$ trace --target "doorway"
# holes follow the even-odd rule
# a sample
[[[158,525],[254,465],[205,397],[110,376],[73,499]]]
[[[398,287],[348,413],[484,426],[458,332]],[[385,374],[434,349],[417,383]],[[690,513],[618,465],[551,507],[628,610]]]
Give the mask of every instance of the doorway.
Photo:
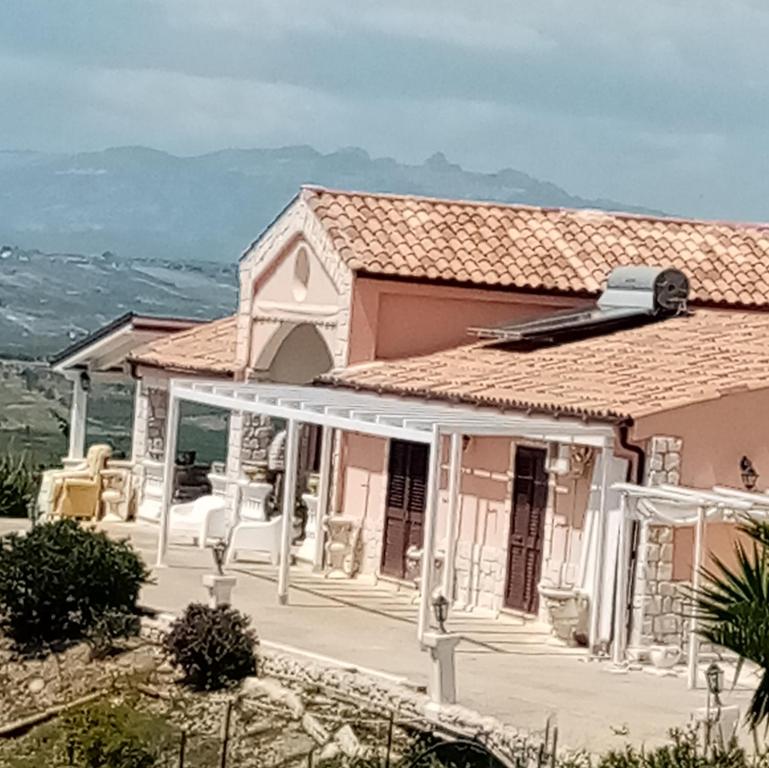
[[[541,573],[544,527],[548,490],[548,478],[546,468],[546,449],[518,446],[515,453],[515,458],[512,505],[508,549],[507,575],[504,602],[505,607],[532,614],[537,613],[539,600],[538,585]]]
[[[418,574],[418,563],[407,558],[407,552],[410,546],[421,548],[423,540],[423,524],[425,509],[429,449],[427,445],[397,440],[391,440],[390,447],[381,570],[381,574],[399,579],[414,579]]]

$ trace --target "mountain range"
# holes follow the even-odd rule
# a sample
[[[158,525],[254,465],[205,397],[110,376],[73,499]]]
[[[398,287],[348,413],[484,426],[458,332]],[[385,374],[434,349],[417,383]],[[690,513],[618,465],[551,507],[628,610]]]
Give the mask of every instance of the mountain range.
[[[405,164],[390,158],[374,158],[361,148],[348,148],[324,154],[309,146],[295,146],[276,149],[224,150],[187,158],[144,147],[124,147],[77,154],[53,154],[30,151],[0,151],[0,244],[50,252],[96,254],[109,251],[121,257],[159,259],[181,262],[204,260],[231,264],[296,193],[301,184],[310,183],[331,187],[377,192],[393,192],[514,203],[655,213],[651,210],[604,199],[588,199],[570,194],[556,185],[509,168],[491,174],[467,171],[438,152],[420,165]]]

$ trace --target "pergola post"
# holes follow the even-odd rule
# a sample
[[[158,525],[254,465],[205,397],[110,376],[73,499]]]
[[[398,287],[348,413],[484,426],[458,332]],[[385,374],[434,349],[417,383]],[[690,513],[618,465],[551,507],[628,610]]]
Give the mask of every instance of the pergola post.
[[[175,463],[180,416],[180,401],[175,395],[172,385],[169,394],[169,401],[166,426],[163,484],[161,500],[160,519],[156,567],[164,567],[168,547],[170,523],[170,510],[174,485]]]
[[[446,537],[445,560],[443,566],[443,594],[449,601],[453,603],[457,536],[458,513],[459,507],[462,458],[462,435],[458,432],[451,434],[449,457],[448,486],[448,506],[446,524]]]
[[[702,553],[705,537],[705,509],[702,505],[698,509],[693,556],[692,589],[694,595],[698,594],[701,578]],[[697,688],[697,672],[700,641],[697,631],[698,627],[698,621],[696,609],[692,613],[689,634],[688,657],[688,688],[692,690]]]
[[[438,490],[440,479],[441,437],[439,427],[433,425],[428,465],[425,525],[424,523],[421,566],[419,611],[418,616],[418,639],[421,644],[425,632],[428,628],[430,623],[430,616],[435,553],[435,532],[438,502]]]
[[[635,570],[636,574],[633,593],[634,594],[633,619],[631,638],[631,646],[636,647],[641,647],[643,639],[643,629],[646,589],[646,573],[648,552],[649,526],[648,520],[645,516],[640,519],[640,527],[638,536],[637,555]]]
[[[278,603],[285,606],[288,602],[289,577],[291,554],[291,542],[296,494],[299,442],[299,422],[294,419],[290,419],[287,424],[287,430],[284,479],[283,486],[281,541],[280,559],[278,578]]]
[[[329,502],[331,482],[332,462],[332,454],[334,438],[334,430],[329,427],[323,427],[321,434],[318,498],[316,518],[315,550],[313,554],[313,570],[317,572],[323,569],[325,537],[325,521],[329,511]]]
[[[590,606],[590,621],[588,646],[591,650],[595,648],[599,642],[600,622],[600,612],[602,597],[605,563],[607,516],[608,486],[610,451],[610,446],[607,440],[604,444],[601,454],[601,468],[599,498],[599,505],[597,519],[595,568],[592,599]]]
[[[627,494],[622,492],[620,504],[620,522],[618,546],[617,573],[615,590],[614,617],[614,636],[612,650],[612,660],[615,665],[620,665],[624,660],[626,645],[627,591],[629,566],[628,559],[628,545]]]
[[[73,387],[70,413],[68,458],[76,459],[84,457],[85,452],[87,414],[87,391],[83,383],[84,372],[77,372],[72,378]]]

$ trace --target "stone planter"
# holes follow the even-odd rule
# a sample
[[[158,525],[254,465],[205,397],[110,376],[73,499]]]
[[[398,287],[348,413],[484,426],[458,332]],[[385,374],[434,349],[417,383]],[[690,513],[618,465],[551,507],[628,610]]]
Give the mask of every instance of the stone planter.
[[[320,477],[318,473],[310,473],[307,477],[307,494],[313,496],[317,497],[320,483]]]
[[[588,619],[588,598],[573,588],[558,587],[548,584],[540,583],[537,588],[546,608],[553,635],[560,640],[571,646],[579,645],[577,638],[586,635]]]
[[[243,472],[251,483],[261,484],[269,482],[269,469],[266,462],[258,462],[260,463],[251,464],[243,467]]]
[[[668,645],[657,645],[649,647],[649,658],[654,667],[658,669],[670,669],[678,663],[681,657],[681,650],[678,646]]]

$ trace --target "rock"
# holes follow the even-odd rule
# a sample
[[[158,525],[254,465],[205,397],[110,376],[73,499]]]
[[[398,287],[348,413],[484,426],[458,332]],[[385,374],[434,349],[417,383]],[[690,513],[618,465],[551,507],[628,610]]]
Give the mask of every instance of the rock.
[[[283,686],[276,680],[268,678],[263,679],[254,677],[248,677],[242,682],[241,695],[246,698],[265,698],[273,703],[281,705],[287,708],[292,718],[297,719],[301,718],[304,713],[304,706],[299,696],[294,692]]]
[[[347,757],[352,758],[358,757],[361,751],[361,745],[357,737],[348,723],[339,729],[335,734],[334,739],[342,751]]]
[[[342,752],[339,745],[333,741],[324,746],[322,749],[317,755],[316,760],[316,764],[319,765],[323,763],[336,760]]]
[[[33,694],[39,694],[45,689],[46,685],[45,681],[41,677],[36,677],[31,679],[28,683],[28,690]]]
[[[302,718],[302,728],[316,743],[322,746],[328,743],[330,739],[330,734],[326,728],[322,725],[318,719],[309,713],[305,713]]]

